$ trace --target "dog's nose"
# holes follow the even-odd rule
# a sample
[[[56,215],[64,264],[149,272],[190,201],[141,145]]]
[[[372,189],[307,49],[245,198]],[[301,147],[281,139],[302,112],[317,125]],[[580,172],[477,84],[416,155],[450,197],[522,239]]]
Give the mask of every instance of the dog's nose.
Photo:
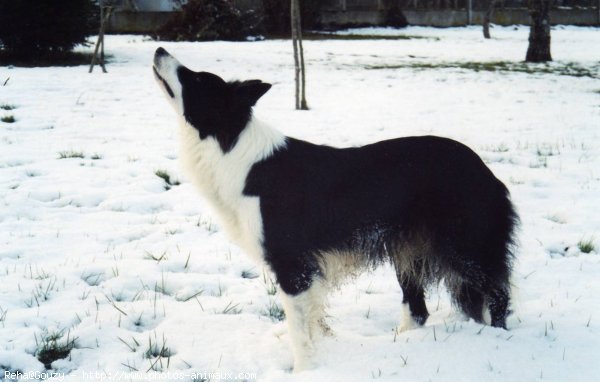
[[[166,57],[166,56],[170,57],[170,55],[164,48],[160,47],[157,49],[156,49],[154,57],[153,62],[155,66],[159,67],[160,65],[161,58]]]
[[[160,47],[155,51],[155,57],[160,57],[162,56],[169,55],[169,54],[164,48]]]

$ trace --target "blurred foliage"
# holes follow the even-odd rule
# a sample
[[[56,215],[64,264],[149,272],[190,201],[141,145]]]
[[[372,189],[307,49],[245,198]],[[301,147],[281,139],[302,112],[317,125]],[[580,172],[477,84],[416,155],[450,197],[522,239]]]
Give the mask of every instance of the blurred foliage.
[[[290,0],[263,0],[264,17],[263,22],[263,27],[266,33],[270,35],[285,35],[287,36],[291,34],[290,9]],[[305,30],[316,29],[319,27],[318,18],[319,11],[321,4],[319,0],[301,0],[300,3],[302,28]]]
[[[250,36],[260,35],[262,31],[260,27],[261,19],[252,11],[243,12],[235,8],[232,1],[224,0],[190,0],[182,6],[180,12],[175,12],[171,18],[165,25],[158,29],[153,37],[158,40],[177,41],[199,41],[222,40],[238,41],[246,39]]]
[[[87,37],[97,31],[98,21],[98,8],[92,0],[26,0],[0,0],[0,42],[4,56],[16,57],[20,60],[41,55],[64,54],[72,49],[76,45],[85,42]]]

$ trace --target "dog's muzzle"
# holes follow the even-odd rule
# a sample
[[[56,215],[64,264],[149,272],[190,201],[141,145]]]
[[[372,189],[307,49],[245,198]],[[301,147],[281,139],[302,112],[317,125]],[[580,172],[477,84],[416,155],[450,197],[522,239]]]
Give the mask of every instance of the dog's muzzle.
[[[174,93],[169,85],[165,79],[161,76],[160,71],[163,66],[164,59],[168,57],[172,57],[163,47],[159,47],[155,52],[153,63],[153,70],[155,77],[164,87],[166,91],[171,98],[175,97]]]

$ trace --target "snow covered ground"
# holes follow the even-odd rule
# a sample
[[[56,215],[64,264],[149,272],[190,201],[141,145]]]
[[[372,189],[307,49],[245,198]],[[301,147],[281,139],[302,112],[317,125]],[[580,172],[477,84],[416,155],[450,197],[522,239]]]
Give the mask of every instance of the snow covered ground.
[[[7,372],[45,372],[44,364],[37,359],[44,346],[71,352],[50,366],[68,380],[139,380],[158,376],[148,369],[173,373],[162,377],[201,381],[210,372],[230,373],[231,378],[265,381],[596,381],[600,372],[600,102],[600,30],[559,26],[552,31],[553,64],[528,66],[520,64],[527,48],[528,28],[494,28],[492,41],[482,39],[480,28],[381,30],[356,30],[352,33],[414,36],[396,40],[306,40],[309,112],[293,111],[293,79],[291,42],[278,40],[242,43],[156,43],[140,36],[106,36],[107,53],[113,55],[108,74],[87,74],[87,67],[53,68],[0,68],[0,82],[10,79],[0,90],[0,108],[0,117],[15,116],[15,123],[0,122],[0,379],[11,380]],[[151,58],[156,47],[163,46],[191,68],[215,72],[227,79],[259,78],[275,85],[257,105],[256,115],[292,136],[337,146],[357,145],[397,136],[435,134],[458,139],[475,149],[510,189],[523,221],[514,275],[515,305],[508,332],[467,321],[453,310],[443,287],[429,291],[427,303],[432,315],[424,328],[396,334],[402,295],[390,267],[366,274],[332,294],[329,320],[336,336],[319,341],[317,369],[291,375],[292,358],[286,329],[270,276],[229,243],[190,184],[181,176],[177,161],[175,118],[151,76]],[[488,66],[502,68],[513,65],[526,71],[484,70]],[[582,240],[596,245],[590,254],[580,250]],[[586,76],[563,75],[570,70],[587,70]],[[169,174],[171,187],[157,173]],[[468,65],[480,62],[478,72]]]

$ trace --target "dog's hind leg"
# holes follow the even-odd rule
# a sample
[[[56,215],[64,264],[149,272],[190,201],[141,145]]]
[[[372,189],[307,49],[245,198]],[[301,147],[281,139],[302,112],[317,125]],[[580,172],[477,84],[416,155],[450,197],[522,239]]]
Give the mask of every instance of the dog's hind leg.
[[[491,319],[491,325],[497,327],[506,328],[506,319],[509,313],[508,309],[510,297],[509,292],[508,270],[499,267],[483,270],[483,266],[473,266],[467,267],[462,266],[462,272],[458,278],[453,278],[445,281],[455,302],[467,316],[479,323],[484,323],[483,314],[485,307],[489,308]]]
[[[407,276],[399,264],[395,264],[398,281],[403,292],[403,315],[399,330],[403,331],[424,325],[429,315],[425,302],[425,298],[424,289],[420,282],[410,275]]]
[[[506,318],[510,312],[508,308],[510,299],[509,295],[508,288],[502,287],[498,287],[491,290],[487,296],[489,309],[491,318],[491,324],[492,326],[506,329]]]
[[[465,282],[461,282],[457,285],[453,285],[449,287],[452,296],[456,303],[467,317],[471,318],[478,323],[483,323],[484,295],[476,289]]]
[[[399,328],[400,331],[404,331],[424,325],[429,315],[425,302],[424,291],[423,287],[410,281],[408,282],[401,282],[401,286],[403,293],[403,315],[401,324]]]

